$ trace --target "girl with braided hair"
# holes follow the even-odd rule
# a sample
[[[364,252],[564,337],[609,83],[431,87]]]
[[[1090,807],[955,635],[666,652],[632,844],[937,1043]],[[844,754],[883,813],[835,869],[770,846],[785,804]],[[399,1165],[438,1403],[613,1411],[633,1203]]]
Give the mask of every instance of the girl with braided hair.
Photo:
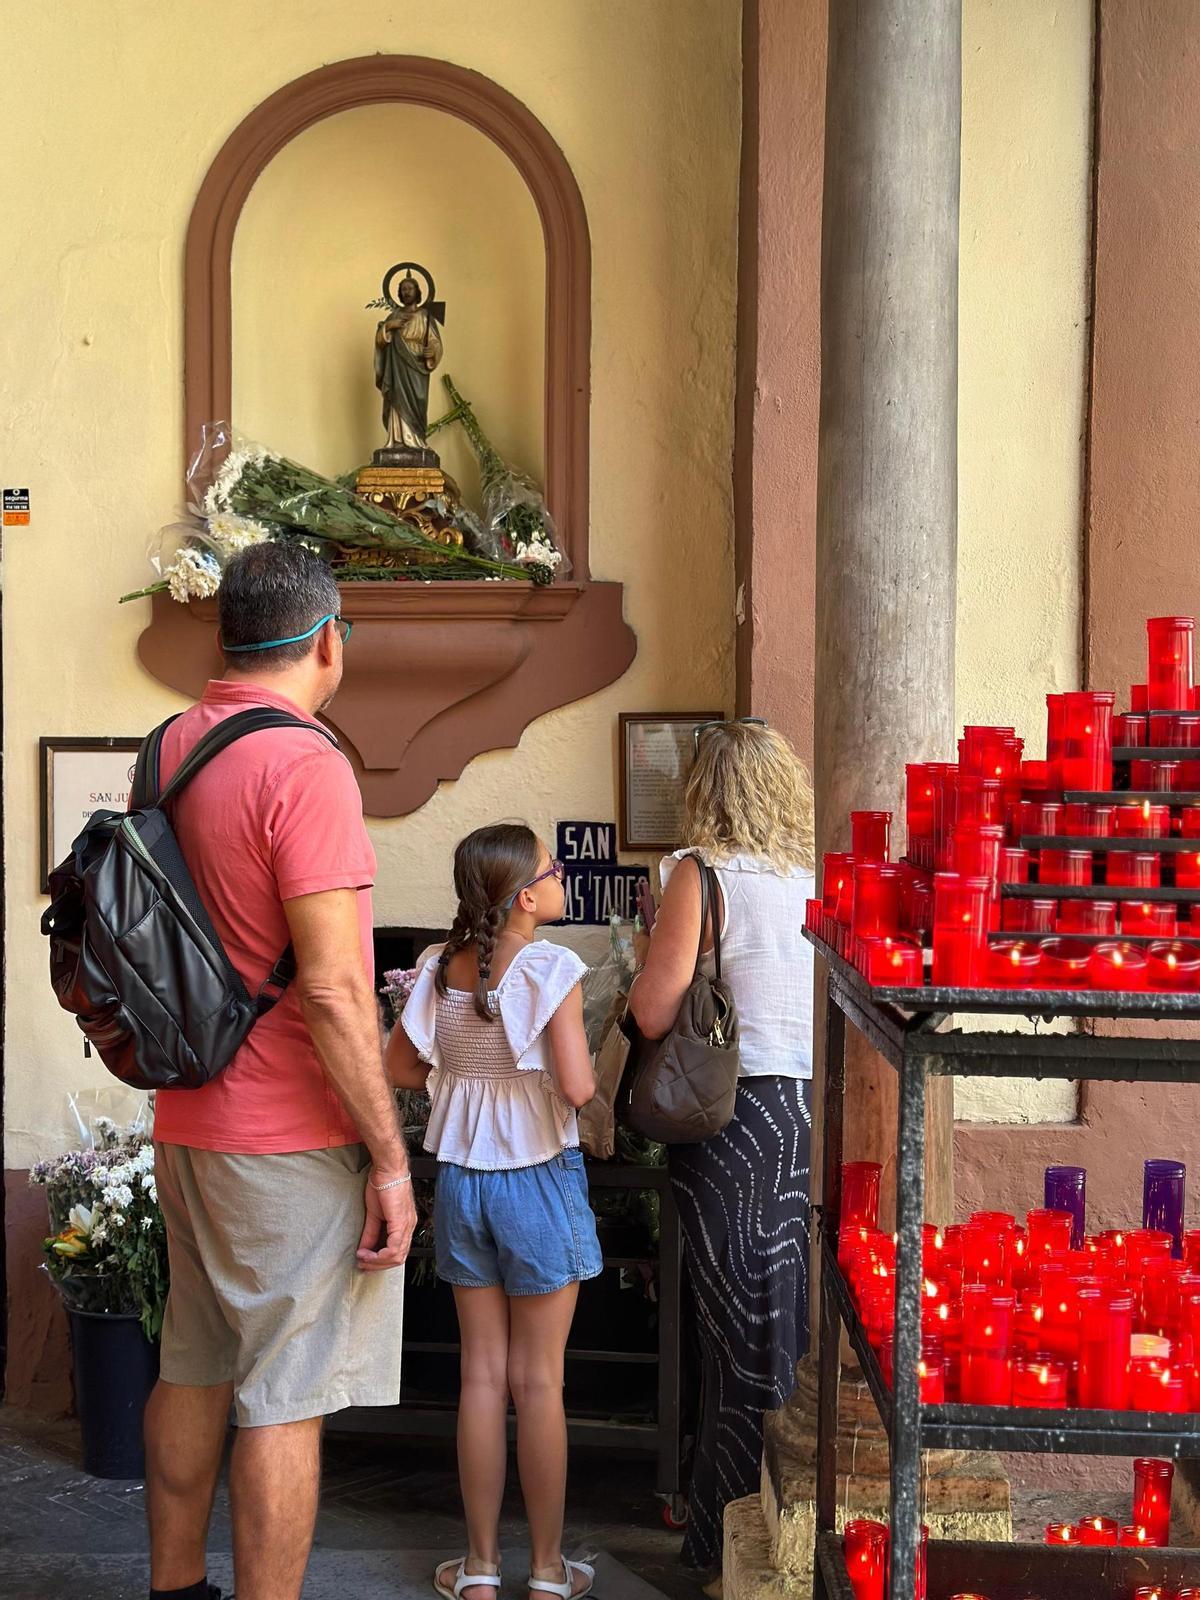
[[[421,956],[416,982],[387,1048],[391,1080],[400,1087],[428,1089],[432,1105],[425,1145],[439,1160],[434,1220],[437,1274],[453,1286],[461,1337],[461,1394],[458,1421],[459,1472],[468,1532],[467,1555],[438,1566],[433,1585],[444,1600],[494,1600],[501,1586],[498,1539],[507,1460],[507,1414],[510,1396],[517,1414],[517,1460],[531,1534],[531,1594],[582,1600],[595,1576],[586,1563],[566,1562],[561,1551],[566,1475],[566,1429],[563,1400],[564,1352],[581,1281],[599,1275],[602,1265],[575,1114],[595,1093],[579,986],[586,966],[571,950],[534,938],[538,928],[561,919],[564,910],[563,867],[524,825],[499,824],[477,830],[459,843],[453,864],[458,906],[448,940]]]

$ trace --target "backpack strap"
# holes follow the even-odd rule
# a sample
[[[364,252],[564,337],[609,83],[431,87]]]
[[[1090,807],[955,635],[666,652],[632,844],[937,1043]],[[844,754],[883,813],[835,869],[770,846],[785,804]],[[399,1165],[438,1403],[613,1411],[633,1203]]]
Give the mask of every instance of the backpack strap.
[[[318,725],[288,713],[268,708],[255,708],[224,719],[204,736],[184,759],[168,784],[158,795],[155,804],[165,806],[174,799],[205,765],[230,745],[248,734],[272,728],[297,727],[319,734],[335,747],[337,742],[333,735]]]
[[[322,736],[336,747],[337,741],[326,729],[290,713],[264,707],[251,709],[224,719],[201,739],[180,765],[165,789],[160,789],[159,775],[162,738],[174,717],[154,730],[142,744],[135,773],[133,808],[145,805],[166,807],[208,762],[239,739],[249,734],[271,728],[294,727],[308,729]],[[262,1017],[276,1005],[295,976],[297,969],[293,946],[289,943],[260,987],[256,998],[258,1017]]]
[[[136,761],[130,803],[130,810],[140,810],[154,805],[157,801],[159,790],[159,777],[162,741],[167,730],[181,713],[177,713],[151,731],[141,743]]]

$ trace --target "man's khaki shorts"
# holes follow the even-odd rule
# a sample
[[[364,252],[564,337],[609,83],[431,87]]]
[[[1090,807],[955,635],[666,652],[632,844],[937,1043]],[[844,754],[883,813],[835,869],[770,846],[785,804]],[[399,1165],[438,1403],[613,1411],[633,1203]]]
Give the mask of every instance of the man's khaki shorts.
[[[162,1338],[160,1376],[174,1385],[207,1386],[233,1382],[237,1422],[248,1427],[287,1423],[326,1415],[347,1407],[395,1404],[399,1400],[404,1269],[365,1273],[357,1267],[355,1254],[363,1227],[367,1157],[362,1145],[280,1154],[233,1154],[161,1143],[156,1146],[156,1182],[168,1237],[171,1277]]]

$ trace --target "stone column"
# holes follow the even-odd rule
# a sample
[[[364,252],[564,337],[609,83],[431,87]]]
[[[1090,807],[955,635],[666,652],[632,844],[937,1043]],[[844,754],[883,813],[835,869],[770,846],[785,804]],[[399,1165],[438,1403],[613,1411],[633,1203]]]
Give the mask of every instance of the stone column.
[[[957,320],[961,0],[848,0],[829,9],[822,256],[821,387],[817,514],[815,768],[819,849],[848,848],[848,811],[863,807],[890,808],[902,823],[904,763],[921,759],[947,759],[953,754],[956,542]],[[847,1154],[884,1161],[894,1175],[896,1076],[876,1056],[857,1048],[848,1062]],[[947,1079],[931,1083],[928,1129],[927,1215],[951,1221],[952,1083]]]

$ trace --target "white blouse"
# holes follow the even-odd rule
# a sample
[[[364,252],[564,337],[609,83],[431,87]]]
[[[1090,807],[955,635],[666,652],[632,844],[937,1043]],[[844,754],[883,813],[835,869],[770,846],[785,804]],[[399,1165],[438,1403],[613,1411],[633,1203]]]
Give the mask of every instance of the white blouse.
[[[419,975],[401,1015],[402,1026],[430,1071],[427,1085],[432,1104],[424,1147],[441,1161],[478,1170],[510,1170],[542,1163],[579,1144],[576,1112],[557,1095],[546,1026],[588,969],[574,952],[544,940],[522,947],[488,997],[497,1022],[487,1022],[476,1012],[473,992],[451,989],[443,996],[436,991],[437,964],[444,945],[434,946],[421,957]]]
[[[813,985],[813,948],[803,936],[806,902],[814,893],[814,873],[800,866],[784,874],[763,858],[739,855],[711,859],[725,900],[722,927],[722,970],[738,1010],[740,1077],[773,1075],[808,1079],[812,1077]],[[696,852],[709,859],[708,853],[681,850],[661,861],[660,873],[664,888],[679,859]],[[713,955],[705,956],[702,971],[713,976]]]

